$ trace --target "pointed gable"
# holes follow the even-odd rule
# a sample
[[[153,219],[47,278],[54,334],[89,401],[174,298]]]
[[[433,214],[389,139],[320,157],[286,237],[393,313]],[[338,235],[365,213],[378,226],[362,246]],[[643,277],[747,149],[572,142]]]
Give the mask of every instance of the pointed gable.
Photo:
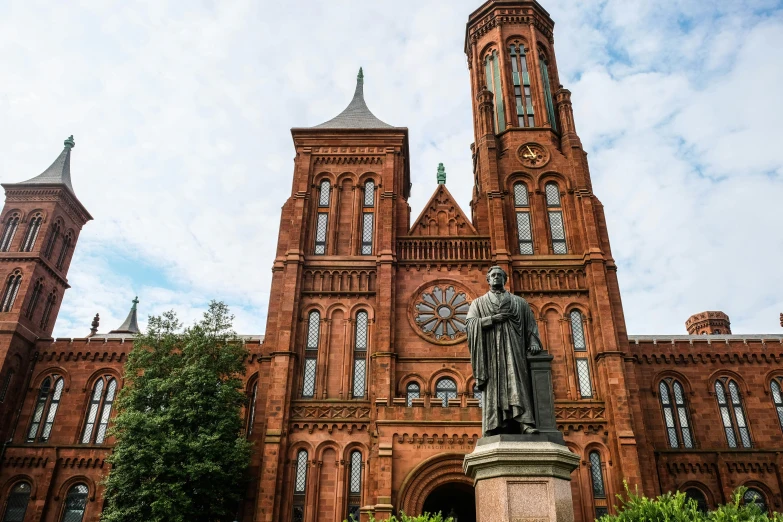
[[[440,183],[409,232],[410,236],[465,236],[478,235],[478,233],[444,184]]]

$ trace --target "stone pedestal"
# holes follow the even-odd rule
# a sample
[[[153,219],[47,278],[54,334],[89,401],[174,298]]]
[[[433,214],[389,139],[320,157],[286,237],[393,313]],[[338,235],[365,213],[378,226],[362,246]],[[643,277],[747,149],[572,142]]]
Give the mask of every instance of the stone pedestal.
[[[478,522],[573,522],[574,517],[570,480],[571,472],[578,467],[580,460],[579,456],[570,452],[565,446],[547,440],[540,435],[501,435],[479,439],[475,451],[465,456],[463,470],[474,482]]]

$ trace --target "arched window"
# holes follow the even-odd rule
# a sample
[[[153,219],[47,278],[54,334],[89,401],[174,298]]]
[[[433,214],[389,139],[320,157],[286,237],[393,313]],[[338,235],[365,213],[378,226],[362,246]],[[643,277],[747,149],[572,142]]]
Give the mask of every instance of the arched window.
[[[25,314],[28,319],[32,319],[33,316],[37,307],[38,301],[40,300],[40,296],[43,291],[43,279],[39,279],[34,285],[32,294],[27,307]]]
[[[519,253],[523,255],[532,255],[534,252],[529,202],[527,185],[521,182],[516,182],[513,187],[514,195],[514,203],[517,227]]]
[[[56,374],[47,377],[42,381],[26,439],[27,443],[36,442],[45,442],[49,440],[64,386],[64,381],[62,377]]]
[[[546,108],[550,124],[553,130],[557,131],[558,127],[555,114],[551,89],[551,85],[548,62],[545,56],[541,54],[539,59],[540,65],[542,82],[544,91]]]
[[[455,381],[450,378],[440,378],[436,384],[436,398],[441,399],[443,408],[449,406],[449,401],[457,398],[457,387]]]
[[[51,231],[49,234],[48,239],[43,251],[43,255],[48,259],[50,259],[57,241],[59,237],[61,230],[62,226],[60,222],[56,221],[53,226]]]
[[[495,125],[496,133],[500,133],[506,129],[506,124],[505,113],[503,103],[501,77],[500,72],[499,57],[497,51],[494,50],[487,54],[484,61],[486,78],[486,86],[494,94],[495,108]]]
[[[319,255],[326,255],[326,248],[329,216],[328,211],[330,204],[330,181],[324,178],[320,183],[318,202],[319,210],[316,217],[315,239],[314,254]]]
[[[355,398],[364,398],[366,391],[366,373],[368,341],[368,313],[364,311],[359,311],[356,316],[356,324],[354,350],[353,379],[353,387],[352,396]]]
[[[116,379],[109,375],[105,375],[96,381],[94,387],[87,413],[86,420],[81,441],[82,444],[88,444],[93,442],[100,445],[104,442],[112,408],[117,389],[117,383]]]
[[[669,444],[671,448],[679,448],[681,444],[684,448],[694,448],[693,440],[685,398],[684,389],[680,382],[671,378],[665,378],[659,384],[659,397],[664,417]]]
[[[755,488],[750,488],[746,490],[743,496],[743,502],[747,505],[754,504],[759,507],[761,513],[767,513],[768,509],[765,495],[762,492]]]
[[[3,295],[2,301],[0,303],[0,311],[5,312],[10,312],[13,306],[21,284],[22,278],[21,271],[17,269],[13,271],[11,275],[8,277]]]
[[[510,58],[512,66],[512,75],[516,105],[516,111],[520,127],[535,127],[530,78],[525,47],[521,43],[516,42],[510,45]]]
[[[9,251],[12,240],[17,230],[20,219],[20,213],[14,212],[7,218],[2,237],[0,237],[0,251],[5,252]]]
[[[70,249],[73,238],[72,233],[68,232],[64,237],[60,252],[57,260],[55,265],[58,270],[62,269],[68,253]]]
[[[477,384],[474,383],[473,390],[473,398],[478,400],[478,404],[480,408],[483,408],[483,392],[478,388]]]
[[[730,448],[734,448],[738,447],[738,439],[744,448],[751,448],[752,444],[745,416],[738,384],[732,379],[724,377],[715,381],[715,392],[728,444]],[[729,394],[725,393],[728,387]]]
[[[26,482],[18,482],[11,490],[7,500],[3,522],[23,522],[31,493],[31,485]]]
[[[253,385],[248,406],[247,421],[247,429],[246,431],[248,439],[252,435],[257,401],[258,383],[257,379]]]
[[[56,302],[56,292],[54,289],[47,298],[45,306],[43,312],[40,324],[40,329],[46,330],[48,326],[51,313]]]
[[[61,522],[82,522],[89,492],[87,485],[79,483],[70,488],[65,499]]]
[[[420,398],[420,388],[418,384],[414,382],[407,384],[406,394],[407,402],[407,406],[410,407],[412,406],[413,399],[417,399]]]
[[[324,179],[320,182],[319,189],[319,207],[329,207],[330,203],[330,191],[331,187],[328,179]]]
[[[314,310],[309,313],[303,376],[302,397],[309,398],[313,398],[315,394],[317,359],[320,334],[320,313]]]
[[[698,510],[702,513],[706,513],[709,509],[708,503],[704,494],[700,489],[696,488],[687,488],[684,492],[687,498],[695,501],[698,506]]]
[[[2,383],[2,387],[0,387],[0,403],[4,402],[7,395],[8,390],[13,379],[15,372],[13,368],[10,368],[6,374],[5,378]]]
[[[36,213],[30,220],[26,235],[22,243],[21,252],[31,252],[37,239],[38,234],[40,230],[43,218],[41,213]]]
[[[308,462],[308,455],[306,450],[303,449],[298,451],[295,466],[294,497],[292,515],[292,522],[304,522],[307,478]]]
[[[772,394],[773,402],[781,428],[783,429],[783,377],[777,375],[771,382],[770,386]]]
[[[351,452],[350,459],[348,503],[347,512],[348,521],[354,520],[358,522],[360,513],[359,512],[361,501],[362,471],[362,455],[360,451],[356,450]]]
[[[546,204],[547,202],[550,229],[550,233],[552,244],[552,250],[554,254],[567,254],[567,249],[565,237],[565,230],[561,205],[560,192],[558,185],[553,182],[548,182],[545,186]]]
[[[592,487],[595,510],[595,517],[596,519],[608,513],[606,499],[606,492],[603,468],[600,455],[598,451],[593,451],[589,453],[590,470]]]

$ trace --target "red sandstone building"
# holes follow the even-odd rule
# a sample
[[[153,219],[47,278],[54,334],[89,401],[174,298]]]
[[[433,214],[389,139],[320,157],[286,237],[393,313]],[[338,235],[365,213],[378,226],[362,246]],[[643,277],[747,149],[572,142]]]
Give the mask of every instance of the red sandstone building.
[[[481,430],[481,398],[474,388],[463,329],[468,302],[486,291],[486,268],[498,263],[510,274],[509,289],[528,300],[537,315],[544,345],[552,355],[557,421],[569,448],[583,458],[571,481],[577,521],[587,521],[609,510],[624,481],[650,495],[682,489],[708,507],[724,502],[736,486],[749,486],[749,497],[781,510],[783,426],[783,335],[732,335],[726,314],[706,311],[687,320],[688,335],[628,336],[602,205],[593,193],[585,154],[576,131],[569,91],[560,86],[553,44],[553,22],[538,2],[527,0],[490,0],[469,16],[465,44],[473,96],[475,185],[467,213],[450,196],[442,168],[431,200],[413,221],[407,201],[411,185],[407,128],[382,123],[365,106],[361,72],[352,102],[338,117],[315,127],[291,129],[296,152],[291,195],[283,207],[265,338],[247,338],[247,435],[255,446],[246,499],[237,518],[243,521],[341,521],[353,512],[383,517],[396,511],[453,510],[461,522],[474,520],[472,485],[462,472],[462,457],[473,449]],[[124,324],[114,331],[78,339],[51,339],[78,233],[91,217],[70,186],[71,139],[53,165],[42,174],[22,183],[6,184],[0,241],[0,276],[4,279],[0,310],[0,438],[4,441],[0,472],[1,522],[98,521],[102,507],[102,486],[112,442],[105,434],[136,325],[136,303]]]

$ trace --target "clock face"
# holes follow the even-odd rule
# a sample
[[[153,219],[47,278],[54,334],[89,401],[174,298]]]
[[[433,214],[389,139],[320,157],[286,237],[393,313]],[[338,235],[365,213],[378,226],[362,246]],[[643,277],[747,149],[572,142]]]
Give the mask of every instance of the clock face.
[[[544,166],[549,161],[550,157],[547,149],[541,145],[536,143],[528,143],[519,147],[517,151],[518,159],[526,166],[532,168],[539,168]]]

